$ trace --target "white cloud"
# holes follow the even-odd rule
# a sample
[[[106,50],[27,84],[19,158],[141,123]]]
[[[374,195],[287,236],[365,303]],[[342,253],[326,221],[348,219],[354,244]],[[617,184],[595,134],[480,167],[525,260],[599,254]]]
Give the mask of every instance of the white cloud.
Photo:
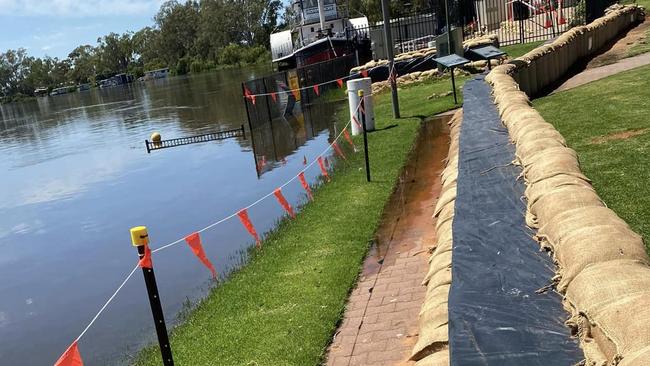
[[[118,16],[151,14],[159,8],[163,0],[0,0],[0,15],[17,16],[55,16],[78,17],[100,16],[113,15]]]
[[[43,46],[41,49],[41,50],[46,51],[50,50],[51,48],[52,50],[52,46],[50,45],[46,45],[48,46]]]

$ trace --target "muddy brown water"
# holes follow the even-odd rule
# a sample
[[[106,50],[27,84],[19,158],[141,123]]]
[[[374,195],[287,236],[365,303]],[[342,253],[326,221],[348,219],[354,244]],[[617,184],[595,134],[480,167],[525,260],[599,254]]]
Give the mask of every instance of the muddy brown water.
[[[436,238],[434,222],[431,216],[434,210],[435,202],[441,191],[440,175],[444,167],[449,147],[449,129],[447,123],[453,115],[446,113],[423,122],[414,147],[409,156],[407,163],[399,177],[399,183],[386,206],[382,215],[381,223],[375,237],[374,243],[364,263],[362,276],[371,276],[379,272],[383,263],[393,260],[401,253],[412,250],[414,241],[405,239],[416,237],[421,237],[427,242],[429,247],[434,247]]]

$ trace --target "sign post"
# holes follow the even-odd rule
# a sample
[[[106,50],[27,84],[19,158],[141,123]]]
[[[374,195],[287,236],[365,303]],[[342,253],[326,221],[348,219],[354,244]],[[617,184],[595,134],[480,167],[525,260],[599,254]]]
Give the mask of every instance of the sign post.
[[[449,69],[451,74],[452,87],[454,99],[454,103],[458,104],[456,91],[454,71],[455,67],[461,66],[470,62],[470,61],[462,57],[455,54],[450,54],[450,55],[434,59],[434,61]]]

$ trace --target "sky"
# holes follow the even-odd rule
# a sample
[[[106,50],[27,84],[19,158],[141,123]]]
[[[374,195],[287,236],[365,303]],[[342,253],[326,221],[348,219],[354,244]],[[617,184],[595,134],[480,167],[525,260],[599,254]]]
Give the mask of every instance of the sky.
[[[10,49],[25,48],[31,56],[42,57],[46,55],[53,57],[65,58],[76,46],[84,44],[96,45],[97,38],[112,32],[121,33],[138,30],[145,26],[153,25],[153,18],[164,0],[0,0],[0,53]]]

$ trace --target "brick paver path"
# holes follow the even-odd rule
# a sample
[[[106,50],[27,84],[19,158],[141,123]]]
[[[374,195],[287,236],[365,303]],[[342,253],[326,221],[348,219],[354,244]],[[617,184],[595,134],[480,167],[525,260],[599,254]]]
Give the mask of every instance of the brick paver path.
[[[410,163],[403,178],[406,183],[403,189],[395,194],[391,204],[390,215],[385,216],[378,234],[378,245],[366,260],[363,272],[356,287],[351,294],[343,321],[330,347],[326,364],[331,366],[366,365],[411,365],[415,363],[407,360],[417,339],[418,325],[418,315],[423,302],[426,288],[420,284],[428,269],[428,249],[435,244],[435,229],[432,215],[440,190],[440,176],[448,148],[448,134],[439,132],[443,121],[429,122],[428,133],[424,138],[425,144],[418,151],[417,160]]]

